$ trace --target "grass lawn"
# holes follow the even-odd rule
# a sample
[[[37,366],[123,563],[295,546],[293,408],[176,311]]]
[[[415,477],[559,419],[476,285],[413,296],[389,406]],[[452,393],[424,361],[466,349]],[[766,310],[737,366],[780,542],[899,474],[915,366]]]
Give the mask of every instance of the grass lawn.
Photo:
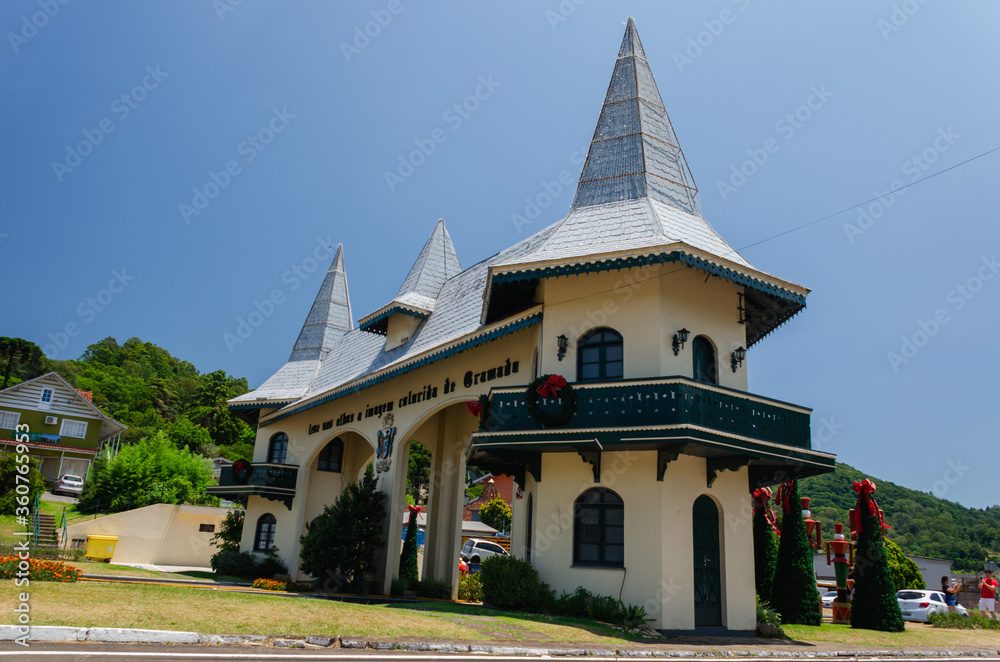
[[[416,608],[397,606],[368,606],[326,601],[222,591],[201,591],[180,587],[84,582],[69,584],[38,582],[31,585],[32,621],[34,625],[167,629],[211,633],[259,633],[281,635],[330,635],[408,639],[430,638],[449,640],[527,642],[575,642],[614,645],[630,642],[624,634],[609,627],[581,620],[515,616],[507,613],[446,603],[428,603]]]
[[[75,503],[66,503],[42,500],[39,503],[42,512],[53,515],[55,519],[55,524],[57,528],[61,526],[62,520],[62,515],[65,508],[66,520],[67,526],[89,519],[93,519],[94,515],[81,513],[77,511],[77,507]]]
[[[989,648],[996,649],[1000,648],[1000,631],[992,630],[968,630],[935,628],[927,624],[915,623],[906,623],[906,631],[902,633],[889,633],[852,628],[848,625],[823,624],[822,626],[788,625],[781,626],[791,639],[828,643],[885,648],[920,648],[924,647],[945,648],[956,647]]]

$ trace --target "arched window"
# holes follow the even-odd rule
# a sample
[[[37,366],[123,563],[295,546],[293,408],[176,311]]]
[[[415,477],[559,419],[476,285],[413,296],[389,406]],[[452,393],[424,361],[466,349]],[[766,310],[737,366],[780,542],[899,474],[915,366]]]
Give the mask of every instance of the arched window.
[[[710,383],[714,384],[718,384],[718,370],[715,350],[714,346],[708,338],[704,336],[696,336],[692,344],[693,367],[693,378],[698,381]]]
[[[340,473],[344,447],[342,440],[338,437],[330,441],[320,452],[317,465],[317,470],[321,471],[333,472]]]
[[[274,542],[276,527],[276,520],[274,516],[270,514],[264,514],[258,518],[256,526],[254,541],[254,551],[266,551],[270,549],[274,546]]]
[[[573,564],[581,565],[620,567],[624,565],[624,505],[622,499],[614,492],[605,488],[591,488],[579,496],[574,504]]]
[[[269,444],[267,462],[270,463],[284,464],[286,459],[288,444],[288,436],[284,433],[279,432],[271,437]]]
[[[623,340],[621,335],[612,329],[600,328],[591,331],[584,335],[577,344],[578,352],[578,381],[602,381],[623,378]]]

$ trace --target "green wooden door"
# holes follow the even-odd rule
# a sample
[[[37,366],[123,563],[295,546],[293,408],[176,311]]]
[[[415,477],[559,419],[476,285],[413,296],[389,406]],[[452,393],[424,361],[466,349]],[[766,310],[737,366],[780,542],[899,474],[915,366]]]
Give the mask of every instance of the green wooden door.
[[[713,500],[703,494],[696,501],[693,507],[693,547],[694,561],[695,627],[722,626],[719,521],[718,510]]]

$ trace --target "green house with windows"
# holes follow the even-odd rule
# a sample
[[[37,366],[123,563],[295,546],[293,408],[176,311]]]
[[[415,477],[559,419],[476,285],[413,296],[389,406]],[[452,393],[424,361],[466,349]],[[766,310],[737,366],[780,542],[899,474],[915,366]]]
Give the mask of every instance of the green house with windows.
[[[103,448],[116,445],[127,427],[103,413],[92,401],[90,392],[76,389],[56,372],[51,372],[0,390],[0,452],[12,452],[18,443],[26,444],[30,456],[39,462],[39,468],[47,483],[67,474],[85,477],[98,452]]]

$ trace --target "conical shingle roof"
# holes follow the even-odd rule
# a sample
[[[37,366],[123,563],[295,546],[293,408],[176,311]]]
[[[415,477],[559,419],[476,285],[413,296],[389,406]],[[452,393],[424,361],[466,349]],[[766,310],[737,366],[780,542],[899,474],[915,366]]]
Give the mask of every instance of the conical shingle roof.
[[[346,272],[344,266],[343,245],[339,244],[336,253],[291,353],[288,361],[299,361],[319,359],[332,348],[334,342],[353,327]]]
[[[630,16],[626,29],[593,140],[581,175],[572,209],[626,200],[648,197],[695,215],[701,215],[695,196],[697,192],[640,42],[634,21]]]
[[[443,220],[439,218],[431,235],[425,244],[399,290],[391,302],[359,320],[359,326],[362,330],[385,334],[386,317],[401,310],[425,319],[435,308],[435,303],[445,282],[462,271],[456,250]]]

